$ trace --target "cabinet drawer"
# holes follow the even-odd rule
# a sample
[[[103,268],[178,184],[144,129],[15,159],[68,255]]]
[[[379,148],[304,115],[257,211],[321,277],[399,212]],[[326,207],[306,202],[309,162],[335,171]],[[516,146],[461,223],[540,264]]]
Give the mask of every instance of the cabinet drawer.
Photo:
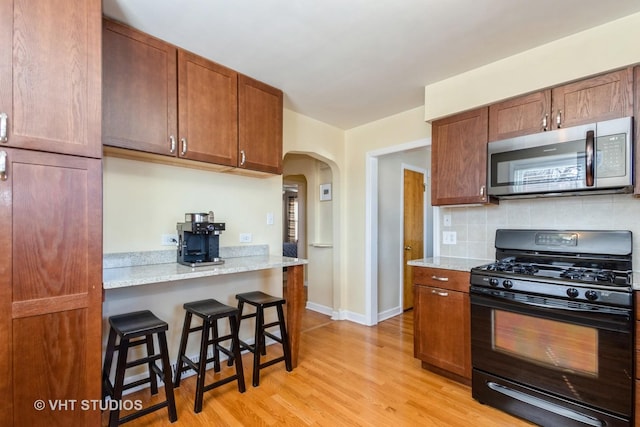
[[[462,271],[434,268],[422,267],[414,267],[414,284],[429,286],[468,293],[470,282],[470,273]]]

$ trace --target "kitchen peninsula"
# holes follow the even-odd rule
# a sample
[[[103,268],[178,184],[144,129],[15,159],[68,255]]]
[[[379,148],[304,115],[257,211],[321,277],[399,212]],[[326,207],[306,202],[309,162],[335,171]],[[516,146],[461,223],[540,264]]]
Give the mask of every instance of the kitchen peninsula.
[[[221,248],[221,255],[225,260],[224,264],[192,268],[175,263],[175,251],[156,251],[137,253],[115,254],[106,254],[104,260],[103,281],[105,312],[103,316],[103,338],[105,334],[108,316],[121,312],[130,311],[132,305],[137,309],[149,309],[170,324],[169,337],[177,338],[180,332],[183,303],[204,298],[213,298],[229,305],[235,305],[235,294],[249,290],[262,290],[274,294],[274,290],[262,289],[262,282],[269,282],[265,278],[286,267],[286,286],[285,293],[287,317],[287,329],[290,337],[293,367],[297,366],[298,356],[301,316],[304,305],[304,265],[309,262],[305,259],[269,255],[267,245],[230,248]],[[225,287],[225,275],[242,274],[246,276],[246,289]],[[175,339],[170,339],[170,353],[173,357],[178,348],[171,344]]]

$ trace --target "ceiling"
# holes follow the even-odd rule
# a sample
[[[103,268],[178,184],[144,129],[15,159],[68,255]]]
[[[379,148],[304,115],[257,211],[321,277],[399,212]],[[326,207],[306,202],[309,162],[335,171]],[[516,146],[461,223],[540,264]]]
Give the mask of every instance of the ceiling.
[[[546,43],[640,11],[640,0],[628,0],[310,0],[103,0],[103,10],[106,15],[181,47],[283,90],[286,108],[342,129],[348,129],[423,105],[424,101],[424,86]]]

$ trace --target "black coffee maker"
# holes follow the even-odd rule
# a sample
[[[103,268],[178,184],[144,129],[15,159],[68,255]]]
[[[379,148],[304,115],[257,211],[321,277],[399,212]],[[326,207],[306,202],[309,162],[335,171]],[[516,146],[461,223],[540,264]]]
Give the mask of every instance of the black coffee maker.
[[[218,223],[214,222],[214,215],[212,211],[208,213],[185,213],[185,222],[177,223],[178,240],[177,257],[177,262],[183,265],[193,267],[223,264],[224,262],[219,255],[219,236],[225,229],[225,223]]]

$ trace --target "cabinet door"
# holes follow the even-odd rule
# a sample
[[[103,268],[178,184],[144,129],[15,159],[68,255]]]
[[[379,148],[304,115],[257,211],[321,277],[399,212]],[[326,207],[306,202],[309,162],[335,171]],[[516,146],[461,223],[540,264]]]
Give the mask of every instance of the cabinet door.
[[[103,130],[102,141],[106,145],[172,156],[177,154],[177,49],[171,45],[128,27],[106,19],[103,26],[103,95],[102,100]]]
[[[469,340],[469,298],[467,293],[438,288],[416,285],[414,289],[414,329],[414,353],[417,358],[431,365],[469,379],[471,375]]]
[[[605,74],[557,87],[552,90],[553,124],[554,128],[568,127],[617,118],[631,116],[633,103],[632,96],[633,77],[631,68]]]
[[[489,107],[489,142],[545,131],[551,129],[551,120],[550,116],[551,108],[551,90],[542,91],[507,100],[494,104]]]
[[[183,158],[237,167],[238,153],[238,139],[237,72],[185,51],[178,50],[178,71],[179,133],[180,137],[179,156]]]
[[[102,219],[101,160],[17,149],[0,148],[0,156],[6,156],[6,180],[0,181],[0,239],[4,249],[0,263],[0,338],[4,344],[0,361],[0,389],[3,393],[0,425],[12,425],[14,420],[20,420],[20,425],[100,425],[100,410],[82,410],[56,411],[48,402],[42,411],[34,411],[35,400],[75,400],[100,399],[102,264]]]
[[[486,203],[488,199],[486,193],[487,145],[488,139],[488,108],[481,108],[432,122],[432,206],[480,203]]]
[[[277,174],[282,174],[283,100],[283,94],[281,90],[272,87],[243,75],[238,75],[238,100],[239,104],[238,117],[239,142],[238,146],[239,152],[239,158],[238,167]]]
[[[53,1],[46,0],[4,0],[0,6],[0,113],[6,114],[7,142],[0,142],[1,145],[100,158],[102,154],[100,117],[101,47],[100,27],[101,23],[101,2],[81,0]]]

